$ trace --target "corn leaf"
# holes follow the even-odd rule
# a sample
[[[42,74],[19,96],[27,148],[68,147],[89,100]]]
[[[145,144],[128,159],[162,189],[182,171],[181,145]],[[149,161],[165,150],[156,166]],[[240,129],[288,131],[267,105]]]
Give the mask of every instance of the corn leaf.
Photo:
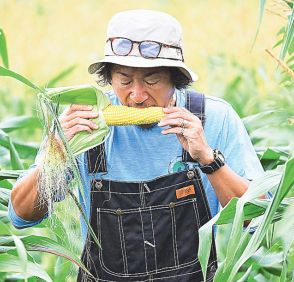
[[[22,261],[16,256],[15,256],[8,254],[0,254],[0,272],[15,273],[22,273],[23,268]],[[26,270],[27,272],[25,276],[26,278],[31,277],[33,276],[38,277],[46,281],[47,282],[52,282],[52,280],[48,274],[35,262],[29,262],[28,261]]]
[[[11,190],[13,186],[13,185],[10,181],[6,180],[0,180],[0,187],[3,188]]]
[[[256,231],[252,236],[248,243],[244,244],[244,241],[250,236],[248,232],[245,232],[240,240],[237,236],[235,239],[240,243],[235,247],[240,250],[239,255],[235,258],[233,263],[227,267],[227,271],[226,271],[228,279],[227,281],[233,281],[236,274],[242,265],[257,249],[265,235],[268,227],[270,223],[271,223],[275,213],[283,199],[289,191],[294,185],[294,177],[293,179],[294,171],[294,158],[292,158],[285,164],[285,169],[277,190],[271,203],[267,209],[264,215],[262,216]]]
[[[214,224],[221,224],[228,223],[233,221],[233,224],[227,251],[227,263],[231,261],[233,255],[237,250],[235,247],[243,229],[243,221],[263,214],[265,210],[256,204],[247,203],[264,194],[278,185],[281,177],[280,173],[269,171],[251,183],[247,191],[240,199],[232,198],[228,204],[214,217],[199,229],[199,243],[198,256],[204,276],[206,278],[206,273],[212,240],[212,228]],[[240,212],[244,210],[244,213]]]
[[[252,46],[252,50],[255,44],[260,28],[263,17],[264,12],[265,8],[266,0],[259,0],[259,15],[257,28],[256,32]]]
[[[9,202],[10,194],[10,190],[5,188],[0,188],[0,203],[5,206],[7,207]]]
[[[0,139],[1,139],[5,140],[8,146],[7,147],[8,151],[9,149],[10,155],[11,165],[12,169],[24,169],[23,165],[22,164],[18,153],[14,145],[14,144],[11,139],[5,132],[0,129]]]
[[[11,132],[15,130],[26,128],[34,129],[35,128],[42,128],[41,123],[39,119],[35,117],[25,116],[16,116],[18,117],[13,117],[3,121],[0,124],[0,129],[7,133]]]
[[[9,179],[17,179],[21,174],[25,172],[24,170],[0,170],[0,180]]]
[[[36,90],[41,91],[41,89],[26,78],[23,76],[17,73],[6,68],[0,66],[0,76],[7,76],[13,78]]]
[[[39,236],[31,235],[25,237],[21,239],[25,247],[28,251],[39,251],[49,253],[63,257],[75,264],[86,272],[89,273],[89,272],[83,264],[78,256],[66,248],[61,245],[57,242],[45,237]]]
[[[7,47],[5,35],[3,29],[0,28],[0,56],[2,60],[4,67],[9,68],[9,64],[8,55]]]
[[[292,11],[291,15],[289,19],[288,25],[286,31],[286,33],[284,37],[284,40],[280,55],[280,59],[282,60],[285,58],[286,54],[289,49],[294,43],[294,9],[292,9]]]
[[[22,273],[26,273],[27,272],[28,260],[27,252],[25,248],[23,243],[18,236],[14,235],[12,235],[17,252],[19,258],[22,264]]]
[[[30,145],[26,144],[11,140],[11,141],[19,154],[21,158],[26,159],[24,158],[29,158],[34,159],[37,153],[38,149],[38,145]],[[8,138],[4,138],[2,137],[0,132],[0,146],[2,146],[8,149],[10,148],[10,144],[9,140],[6,139]]]

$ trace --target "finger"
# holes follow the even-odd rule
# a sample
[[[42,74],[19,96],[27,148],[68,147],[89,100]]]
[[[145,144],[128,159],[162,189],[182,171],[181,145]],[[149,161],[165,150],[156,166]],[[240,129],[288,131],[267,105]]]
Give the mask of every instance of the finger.
[[[161,121],[158,125],[161,127],[168,126],[174,127],[189,128],[191,124],[192,123],[182,118],[177,118],[175,119],[170,119]]]
[[[181,136],[185,136],[186,131],[187,129],[179,127],[172,127],[167,129],[166,129],[161,132],[164,135],[172,134],[176,134]]]
[[[78,118],[91,119],[96,118],[100,115],[99,114],[98,112],[88,111],[76,111],[70,114],[66,115],[65,115],[61,117],[61,120],[65,122]]]
[[[178,110],[180,111],[175,111],[164,115],[164,116],[161,121],[164,121],[170,119],[184,119],[190,121],[195,120],[195,115],[189,112],[187,112],[183,110]]]
[[[69,108],[70,114],[71,112],[80,111],[91,111],[93,110],[93,106],[91,105],[76,104],[72,104]]]
[[[92,129],[98,129],[98,125],[92,121],[90,120],[78,117],[76,118],[69,120],[71,121],[65,122],[62,125],[62,126],[64,129],[68,129],[80,124],[81,125],[85,125]]]
[[[86,125],[82,125],[78,124],[79,125],[76,125],[70,129],[68,133],[69,133],[69,134],[74,136],[75,134],[79,132],[86,131],[90,133],[92,132],[92,129]]]
[[[72,105],[66,108],[60,116],[60,119],[67,116],[72,114],[73,112],[78,111],[91,111],[93,110],[93,106],[89,105],[82,105],[76,104],[72,104]]]

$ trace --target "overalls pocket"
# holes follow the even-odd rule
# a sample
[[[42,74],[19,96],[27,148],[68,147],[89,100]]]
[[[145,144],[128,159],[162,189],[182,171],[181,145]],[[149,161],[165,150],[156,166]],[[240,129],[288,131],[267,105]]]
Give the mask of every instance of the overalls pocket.
[[[99,251],[99,257],[100,263],[105,272],[112,275],[120,277],[137,277],[152,274],[165,272],[183,268],[198,262],[197,256],[199,219],[196,198],[192,198],[181,201],[168,203],[169,204],[130,209],[111,209],[97,208],[97,233],[102,247]]]

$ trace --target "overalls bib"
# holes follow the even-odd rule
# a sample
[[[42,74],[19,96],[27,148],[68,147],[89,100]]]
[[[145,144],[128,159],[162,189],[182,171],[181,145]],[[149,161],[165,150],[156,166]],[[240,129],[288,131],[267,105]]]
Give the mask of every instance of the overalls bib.
[[[119,182],[110,180],[94,179],[91,183],[91,206],[90,223],[101,245],[101,248],[95,243],[89,232],[86,241],[82,256],[82,261],[95,278],[91,277],[80,269],[77,281],[120,281],[124,282],[135,281],[169,281],[174,282],[203,281],[203,276],[197,254],[199,239],[198,231],[201,226],[211,219],[210,211],[198,168],[191,170],[185,170],[159,177],[150,181],[134,182]],[[89,173],[107,172],[104,146],[103,144],[87,152]],[[186,108],[199,117],[204,124],[205,100],[204,95],[187,90]],[[208,266],[206,281],[212,281],[217,267],[215,245],[213,240]],[[188,152],[183,151],[182,162],[193,161]]]

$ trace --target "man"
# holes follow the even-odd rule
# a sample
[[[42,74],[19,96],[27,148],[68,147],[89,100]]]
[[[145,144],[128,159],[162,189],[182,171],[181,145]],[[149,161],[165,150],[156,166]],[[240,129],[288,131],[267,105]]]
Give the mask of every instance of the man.
[[[109,136],[105,143],[79,156],[80,171],[84,186],[86,200],[82,203],[93,229],[101,244],[101,249],[97,245],[83,223],[82,227],[85,243],[82,259],[95,279],[80,271],[77,281],[204,281],[197,255],[198,245],[198,229],[233,197],[239,197],[247,190],[249,181],[255,177],[262,170],[244,126],[229,104],[220,99],[202,95],[185,89],[197,77],[184,63],[182,44],[182,30],[176,19],[164,13],[145,10],[133,10],[116,14],[109,23],[105,51],[105,58],[89,67],[89,72],[98,74],[98,81],[111,84],[113,90],[107,93],[113,104],[122,104],[131,107],[143,108],[153,106],[163,107],[165,115],[159,124],[135,126],[113,127]],[[38,207],[38,195],[36,181],[38,166],[29,175],[19,180],[12,191],[10,213],[13,223],[19,227],[35,225],[42,220],[48,210]],[[73,105],[59,118],[68,141],[79,131],[91,132],[98,127],[91,119],[99,116],[88,105]],[[217,266],[215,248],[213,244],[208,267],[207,281],[212,281]]]

